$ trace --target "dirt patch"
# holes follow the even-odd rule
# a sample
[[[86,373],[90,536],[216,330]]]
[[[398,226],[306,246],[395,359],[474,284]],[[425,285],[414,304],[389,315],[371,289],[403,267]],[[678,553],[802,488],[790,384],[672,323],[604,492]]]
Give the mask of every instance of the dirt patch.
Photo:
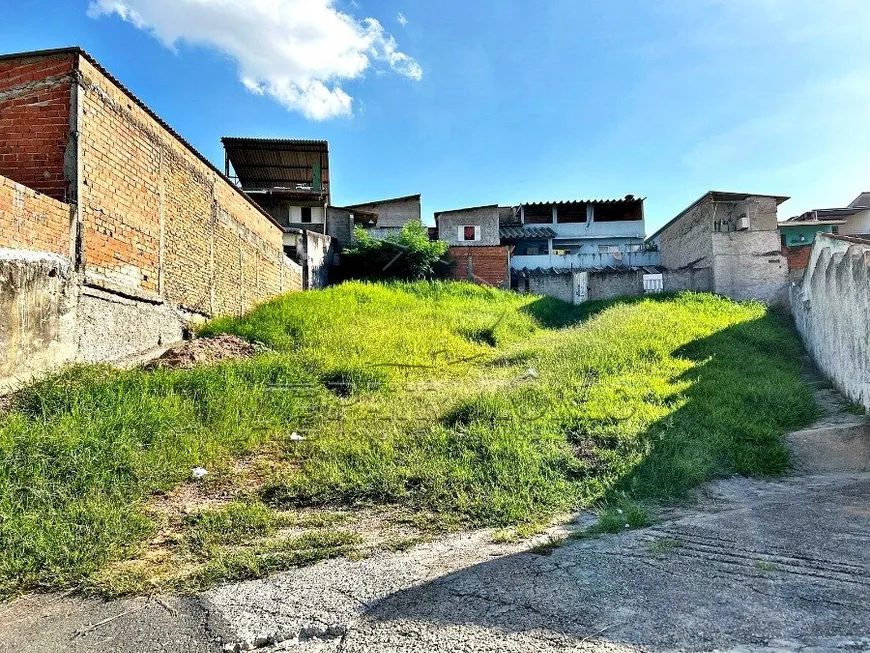
[[[218,363],[223,361],[245,359],[251,358],[265,349],[262,345],[253,344],[233,335],[227,334],[223,334],[213,337],[196,339],[184,342],[167,350],[164,354],[146,365],[146,369],[164,368],[169,369],[187,369],[199,366]]]

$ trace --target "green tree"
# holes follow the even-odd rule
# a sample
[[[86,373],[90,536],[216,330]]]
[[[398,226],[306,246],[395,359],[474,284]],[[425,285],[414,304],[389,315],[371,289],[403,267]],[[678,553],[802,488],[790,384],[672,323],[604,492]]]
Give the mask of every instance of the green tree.
[[[403,226],[398,234],[392,234],[381,240],[372,238],[367,231],[358,227],[355,229],[353,243],[351,247],[345,249],[341,256],[342,277],[349,279],[426,279],[445,276],[450,272],[450,264],[443,258],[449,246],[444,241],[430,241],[427,229],[418,221],[412,221]]]

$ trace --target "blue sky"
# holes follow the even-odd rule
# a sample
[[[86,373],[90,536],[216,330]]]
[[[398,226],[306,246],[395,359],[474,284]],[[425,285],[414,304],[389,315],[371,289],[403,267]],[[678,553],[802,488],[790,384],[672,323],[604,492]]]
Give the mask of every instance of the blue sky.
[[[870,2],[862,0],[506,0],[491,1],[338,0],[11,0],[15,7],[0,25],[0,50],[7,52],[80,44],[216,164],[222,166],[221,135],[329,139],[333,180],[333,204],[344,204],[421,192],[427,222],[434,211],[478,204],[644,195],[649,234],[708,189],[791,195],[779,218],[816,208],[848,204],[861,190],[870,190]]]

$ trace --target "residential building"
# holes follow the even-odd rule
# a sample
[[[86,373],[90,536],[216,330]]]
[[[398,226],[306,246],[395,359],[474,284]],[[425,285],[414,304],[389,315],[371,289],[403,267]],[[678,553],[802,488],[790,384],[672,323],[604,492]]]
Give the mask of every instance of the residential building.
[[[644,199],[629,195],[622,199],[612,200],[582,200],[521,204],[511,214],[503,211],[500,216],[500,241],[513,247],[511,266],[513,270],[560,269],[598,269],[653,265],[658,264],[658,255],[645,249]]]
[[[667,270],[665,290],[678,289],[713,292],[740,300],[753,298],[772,303],[787,303],[788,266],[781,249],[777,209],[788,197],[771,195],[709,191],[648,238],[647,243],[660,252],[662,267]]]
[[[591,299],[644,292],[645,287],[651,289],[649,277],[660,277],[658,253],[647,249],[644,243],[643,200],[629,196],[620,200],[587,200],[522,204],[516,207],[492,205],[436,213],[439,238],[450,244],[450,257],[457,261],[454,276],[493,284],[502,275],[497,271],[505,267],[510,271],[511,287],[517,290],[551,295],[576,303]]]
[[[405,224],[411,221],[421,221],[421,194],[405,196],[345,206],[343,208],[353,212],[355,218],[354,225],[366,229],[373,238],[380,239],[392,234],[397,234]]]
[[[800,281],[808,264],[813,244],[818,234],[837,234],[847,223],[839,210],[814,210],[779,223],[782,252],[787,259],[789,279],[793,282]]]
[[[496,204],[445,211],[435,214],[439,239],[446,242],[449,247],[447,256],[454,262],[453,279],[464,280],[491,286],[506,288],[510,286],[510,256],[509,247],[501,243],[499,228],[500,207]]]

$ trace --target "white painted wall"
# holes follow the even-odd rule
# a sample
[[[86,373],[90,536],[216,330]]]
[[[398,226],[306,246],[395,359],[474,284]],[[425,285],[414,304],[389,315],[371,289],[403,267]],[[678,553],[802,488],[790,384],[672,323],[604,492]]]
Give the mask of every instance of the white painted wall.
[[[845,235],[866,234],[870,234],[870,209],[869,209],[846,218],[847,224],[840,227],[840,234]]]
[[[796,325],[807,348],[818,366],[847,398],[870,409],[870,301],[870,246],[852,242],[821,234],[816,237],[808,266],[801,284],[792,285],[791,302]]]

